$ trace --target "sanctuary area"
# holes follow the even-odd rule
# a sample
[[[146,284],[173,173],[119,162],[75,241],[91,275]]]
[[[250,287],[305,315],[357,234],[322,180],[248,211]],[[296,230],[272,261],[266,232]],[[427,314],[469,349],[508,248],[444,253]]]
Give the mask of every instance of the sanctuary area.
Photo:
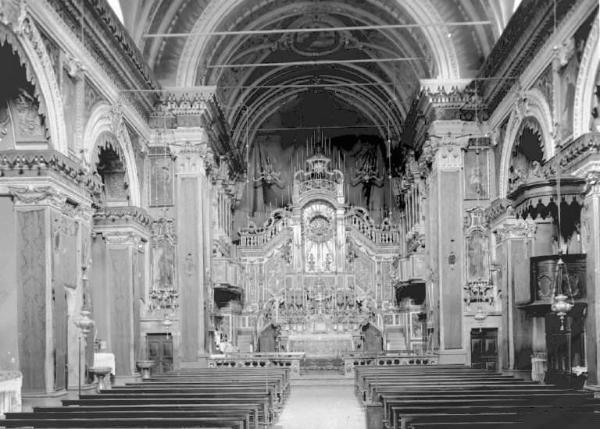
[[[600,1],[594,0],[0,0],[0,427],[71,428],[364,428],[547,427],[600,428]]]

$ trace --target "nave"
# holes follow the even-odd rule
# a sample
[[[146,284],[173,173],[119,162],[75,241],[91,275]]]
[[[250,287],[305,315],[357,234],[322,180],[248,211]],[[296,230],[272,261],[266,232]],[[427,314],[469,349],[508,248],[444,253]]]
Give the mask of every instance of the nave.
[[[140,381],[98,389],[97,393],[79,395],[78,399],[64,399],[61,406],[39,406],[27,413],[7,413],[0,427],[13,428],[162,428],[297,429],[366,429],[505,428],[540,428],[591,429],[600,424],[600,400],[588,392],[543,385],[487,370],[469,368],[461,365],[411,365],[392,368],[374,365],[355,369],[354,379],[333,373],[309,374],[293,379],[289,369],[254,368],[196,369],[155,376],[148,375]]]
[[[594,396],[600,396],[600,17],[598,0],[0,0],[0,416],[9,415],[6,425],[143,426],[271,427],[366,424],[368,429],[416,426],[530,425],[596,419]],[[29,415],[10,414],[46,404]]]

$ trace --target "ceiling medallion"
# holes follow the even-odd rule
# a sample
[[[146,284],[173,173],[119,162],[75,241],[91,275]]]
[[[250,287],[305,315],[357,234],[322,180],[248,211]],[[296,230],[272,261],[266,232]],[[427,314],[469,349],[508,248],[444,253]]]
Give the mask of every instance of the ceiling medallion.
[[[329,31],[318,32],[296,33],[287,36],[286,45],[299,55],[314,57],[327,55],[336,52],[344,43],[345,37],[338,32]],[[293,28],[332,28],[338,26],[338,22],[328,15],[311,15],[305,16],[298,20],[293,24]]]

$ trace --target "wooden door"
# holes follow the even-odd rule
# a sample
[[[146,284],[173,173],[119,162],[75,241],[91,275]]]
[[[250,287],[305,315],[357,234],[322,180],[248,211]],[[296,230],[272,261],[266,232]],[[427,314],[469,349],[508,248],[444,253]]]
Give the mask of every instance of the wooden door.
[[[493,370],[497,370],[498,364],[497,341],[498,331],[494,328],[484,328],[480,329],[473,329],[471,332],[471,366],[474,368],[479,368]]]
[[[172,336],[168,334],[147,334],[147,355],[149,360],[153,360],[155,363],[153,370],[154,373],[163,373],[171,371],[173,368],[173,347]]]

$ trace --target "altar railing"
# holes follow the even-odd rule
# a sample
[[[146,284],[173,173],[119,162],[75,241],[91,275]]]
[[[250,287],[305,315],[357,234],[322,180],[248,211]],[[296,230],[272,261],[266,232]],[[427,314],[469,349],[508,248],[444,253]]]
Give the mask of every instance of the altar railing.
[[[436,355],[432,354],[419,355],[407,352],[400,354],[391,353],[381,354],[374,354],[354,353],[343,356],[344,364],[344,373],[346,377],[354,377],[355,373],[354,369],[358,367],[371,366],[400,366],[423,365],[438,365],[438,359]]]
[[[208,362],[208,368],[262,368],[277,367],[290,369],[290,375],[297,378],[300,374],[300,361],[306,354],[298,352],[299,353],[231,353],[210,355]]]
[[[4,418],[5,414],[8,412],[20,412],[22,407],[21,397],[22,379],[22,374],[17,371],[0,371],[0,419]]]

